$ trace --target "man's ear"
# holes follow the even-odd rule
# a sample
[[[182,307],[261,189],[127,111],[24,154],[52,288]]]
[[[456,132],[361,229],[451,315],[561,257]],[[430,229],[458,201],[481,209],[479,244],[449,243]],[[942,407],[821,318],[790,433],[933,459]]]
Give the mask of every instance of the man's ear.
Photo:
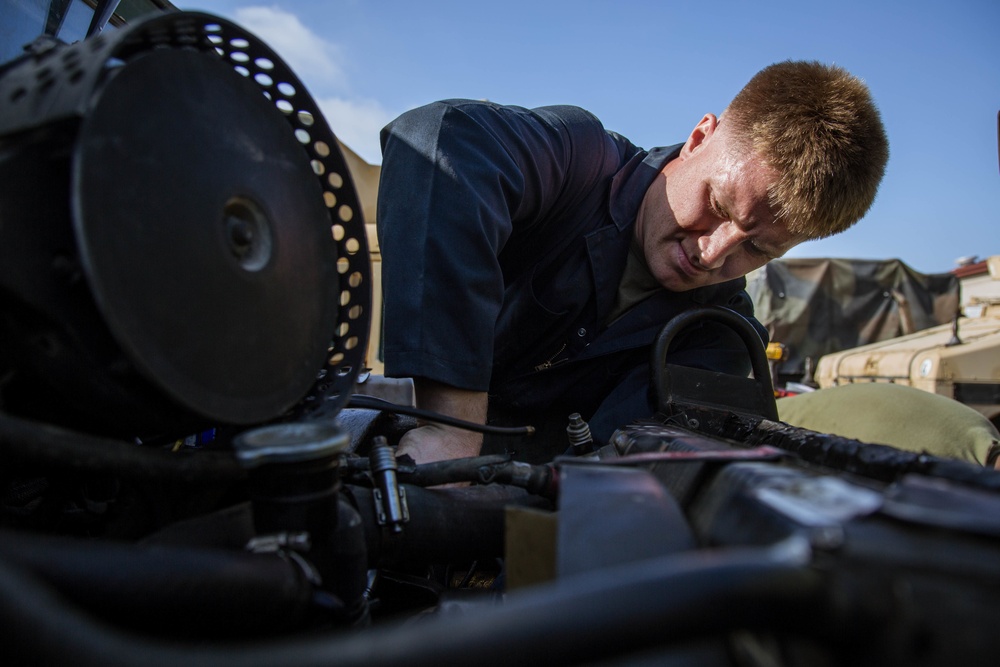
[[[681,151],[681,156],[686,157],[694,152],[703,145],[706,140],[714,133],[718,125],[718,118],[713,114],[707,112],[691,132],[684,145]]]

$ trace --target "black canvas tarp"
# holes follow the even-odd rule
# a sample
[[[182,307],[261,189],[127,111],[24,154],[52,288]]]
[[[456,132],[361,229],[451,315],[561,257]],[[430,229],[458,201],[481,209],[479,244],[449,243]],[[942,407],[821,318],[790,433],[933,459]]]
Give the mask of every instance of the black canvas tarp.
[[[823,355],[903,335],[951,321],[959,307],[959,280],[951,273],[927,274],[917,272],[899,260],[823,259],[782,259],[773,261],[748,276],[748,290],[754,303],[757,317],[770,333],[771,341],[786,345],[786,357],[778,369],[781,376],[801,375],[805,369],[805,359],[810,356],[815,362]]]

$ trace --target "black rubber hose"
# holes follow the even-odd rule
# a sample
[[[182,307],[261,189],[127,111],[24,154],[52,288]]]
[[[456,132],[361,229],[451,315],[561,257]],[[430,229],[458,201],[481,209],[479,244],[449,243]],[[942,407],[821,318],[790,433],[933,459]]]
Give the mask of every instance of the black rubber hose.
[[[245,479],[246,473],[229,452],[198,451],[193,456],[183,452],[171,453],[119,440],[89,435],[62,428],[15,417],[0,412],[0,460],[9,461],[13,460],[65,469],[85,470],[142,479],[159,479],[189,482],[235,481]]]
[[[403,464],[399,466],[398,475],[401,482],[421,486],[433,486],[450,483],[480,481],[480,477],[493,467],[510,462],[509,455],[489,455],[438,461],[412,466]]]
[[[372,488],[349,486],[344,487],[362,518],[365,529],[370,566],[407,564],[460,563],[498,558],[504,555],[504,531],[505,513],[508,505],[552,509],[552,502],[516,487],[499,485],[428,489],[410,485],[401,485],[405,493],[409,516],[400,533],[388,536],[378,527]]]
[[[398,460],[397,473],[402,481],[420,486],[432,486],[449,483],[475,481],[479,480],[481,468],[503,464],[511,461],[510,455],[499,454],[444,460],[421,464],[409,464]],[[355,456],[347,459],[342,465],[342,469],[350,472],[368,472],[371,468],[369,458]]]
[[[691,552],[600,571],[511,595],[506,604],[470,613],[382,627],[337,637],[239,645],[192,646],[141,640],[93,622],[56,598],[31,578],[20,578],[6,565],[0,567],[0,621],[6,629],[5,653],[38,664],[66,664],[112,667],[128,665],[206,667],[260,667],[278,664],[303,667],[388,667],[397,665],[422,666],[475,662],[478,666],[570,664],[597,660],[656,647],[664,647],[741,629],[804,633],[847,617],[852,608],[833,615],[827,581],[807,566],[806,549],[785,547],[735,549],[720,553]]]
[[[509,455],[489,455],[432,462],[414,466],[400,465],[398,475],[401,482],[418,486],[428,487],[459,482],[473,482],[481,484],[499,484],[517,486],[525,489],[532,493],[555,499],[557,492],[556,472],[552,466],[542,465],[533,465],[523,462],[512,461]]]
[[[193,637],[202,636],[209,627],[216,636],[252,636],[300,626],[310,610],[314,588],[298,565],[275,554],[251,554],[247,552],[85,541],[4,531],[0,533],[0,560],[29,572],[57,590],[67,599],[103,619],[138,630]]]
[[[503,534],[506,508],[512,506],[551,510],[555,507],[550,500],[531,494],[520,487],[496,485],[427,489],[403,484],[410,518],[399,534],[386,535],[377,522],[373,490],[369,487],[345,485],[342,492],[360,515],[369,567],[385,563],[419,565],[468,562],[502,557],[504,552]],[[146,538],[148,544],[173,545],[191,545],[233,548],[246,543],[253,535],[252,510],[248,502],[211,514],[177,523]]]

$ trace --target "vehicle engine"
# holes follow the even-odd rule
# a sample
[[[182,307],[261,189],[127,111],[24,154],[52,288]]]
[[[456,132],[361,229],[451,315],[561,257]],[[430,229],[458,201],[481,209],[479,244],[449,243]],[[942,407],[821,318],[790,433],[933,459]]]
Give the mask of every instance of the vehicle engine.
[[[514,451],[552,451],[551,461],[531,465],[508,453],[415,466],[393,447],[415,420],[437,417],[357,393],[372,316],[370,266],[360,205],[336,138],[301,81],[269,46],[230,21],[206,14],[175,11],[70,45],[45,44],[0,70],[0,623],[5,664],[133,665],[646,664],[773,666],[977,664],[1000,650],[991,617],[1000,609],[1000,474],[968,464],[794,428],[778,421],[762,343],[742,318],[720,308],[690,313],[664,328],[652,354],[659,411],[641,423],[623,424],[608,443],[594,443],[580,415],[568,415],[565,441],[532,443],[531,428],[493,429]],[[741,378],[672,366],[666,351],[679,330],[706,317],[732,327],[746,343],[755,377]]]

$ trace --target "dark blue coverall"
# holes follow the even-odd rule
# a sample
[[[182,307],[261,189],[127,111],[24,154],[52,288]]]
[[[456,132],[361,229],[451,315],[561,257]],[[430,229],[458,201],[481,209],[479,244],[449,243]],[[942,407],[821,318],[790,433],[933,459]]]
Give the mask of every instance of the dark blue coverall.
[[[448,100],[406,112],[382,131],[383,161],[378,200],[378,230],[382,261],[385,316],[384,353],[387,376],[429,378],[452,386],[490,393],[490,423],[532,424],[542,430],[536,440],[559,437],[558,443],[544,443],[545,450],[565,449],[565,435],[558,436],[571,412],[582,413],[600,443],[617,428],[655,412],[649,393],[650,347],[657,333],[675,315],[698,304],[723,305],[752,318],[752,306],[742,278],[681,293],[661,290],[610,322],[639,207],[648,186],[681,146],[643,150],[605,128],[595,116],[578,107],[558,106],[529,109],[467,100]],[[749,373],[749,359],[738,337],[707,323],[676,340],[668,358],[671,363],[742,375]],[[767,333],[752,319],[763,338]]]

